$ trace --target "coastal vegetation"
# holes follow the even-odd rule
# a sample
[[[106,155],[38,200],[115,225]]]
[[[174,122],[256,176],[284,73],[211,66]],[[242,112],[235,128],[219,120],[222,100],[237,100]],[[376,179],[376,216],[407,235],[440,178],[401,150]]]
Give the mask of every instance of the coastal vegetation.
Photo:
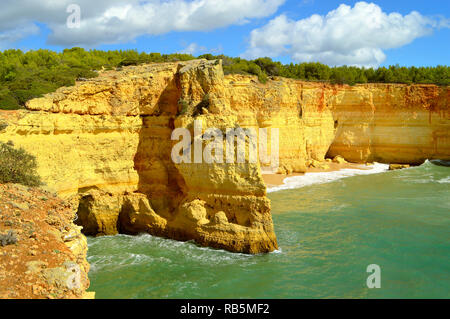
[[[450,85],[450,67],[446,66],[426,67],[405,67],[399,66],[381,67],[376,69],[347,66],[332,67],[319,63],[282,64],[269,58],[261,58],[253,60],[248,60],[220,55],[205,54],[197,57],[189,54],[167,54],[139,52],[135,50],[120,50],[116,51],[86,50],[78,47],[57,52],[42,49],[24,52],[20,50],[6,50],[0,53],[0,109],[12,110],[22,108],[27,100],[38,97],[55,90],[60,87],[74,85],[75,81],[96,77],[99,70],[108,70],[119,69],[125,66],[156,62],[164,62],[185,61],[200,58],[204,58],[209,60],[222,59],[225,74],[249,74],[258,76],[259,81],[265,83],[269,77],[278,76],[309,81],[321,81],[339,84],[378,83],[432,84],[445,85]]]
[[[37,174],[36,170],[37,166],[36,158],[21,148],[15,148],[13,143],[11,142],[6,143],[0,142],[0,184],[5,183],[14,183],[29,186],[38,186],[42,185],[40,178]]]

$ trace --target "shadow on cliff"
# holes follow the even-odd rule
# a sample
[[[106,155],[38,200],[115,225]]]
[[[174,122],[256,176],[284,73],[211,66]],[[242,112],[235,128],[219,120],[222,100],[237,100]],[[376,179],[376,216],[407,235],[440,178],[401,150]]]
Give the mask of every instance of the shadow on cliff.
[[[134,167],[138,174],[139,178],[138,188],[137,192],[147,195],[154,211],[164,219],[172,220],[174,212],[185,197],[186,191],[185,181],[174,164],[171,159],[171,151],[173,144],[171,140],[171,135],[174,128],[174,122],[178,112],[178,104],[181,94],[179,79],[176,75],[168,84],[165,89],[160,95],[155,112],[151,115],[141,115],[142,121],[142,128],[140,132],[138,148],[134,160]]]

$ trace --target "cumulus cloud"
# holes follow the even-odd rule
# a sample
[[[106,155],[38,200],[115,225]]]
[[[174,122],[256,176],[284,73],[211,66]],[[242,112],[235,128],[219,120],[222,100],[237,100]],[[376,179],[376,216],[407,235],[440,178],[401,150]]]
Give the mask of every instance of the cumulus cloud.
[[[331,65],[338,65],[377,66],[385,60],[386,56],[383,50],[401,47],[421,37],[431,34],[434,28],[445,27],[445,20],[439,20],[426,17],[415,11],[403,16],[398,13],[385,13],[377,4],[362,2],[358,2],[353,7],[342,4],[335,10],[331,11],[325,16],[313,15],[305,19],[295,21],[281,15],[273,19],[264,26],[251,32],[248,50],[242,56],[248,58],[254,58],[264,56],[276,57],[281,56],[290,56],[294,61],[303,62],[317,61]]]
[[[154,0],[147,1],[135,0],[77,0],[43,0],[39,1],[31,0],[7,0],[2,2],[2,10],[0,14],[0,35],[10,32],[19,32],[24,25],[40,22],[45,24],[52,30],[48,40],[49,44],[68,46],[78,45],[85,46],[94,46],[99,44],[129,42],[141,35],[157,35],[175,31],[205,31],[237,24],[242,24],[247,22],[251,19],[266,17],[272,15],[285,0]],[[65,9],[72,3],[78,4],[81,9],[81,23],[80,28],[68,28],[66,24],[68,14]]]

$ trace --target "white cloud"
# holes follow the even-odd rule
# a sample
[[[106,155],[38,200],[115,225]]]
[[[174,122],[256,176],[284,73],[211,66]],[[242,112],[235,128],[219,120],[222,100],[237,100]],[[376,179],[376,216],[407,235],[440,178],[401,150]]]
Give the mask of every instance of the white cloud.
[[[204,52],[208,49],[206,47],[202,46],[200,46],[196,43],[190,43],[187,47],[180,51],[180,53],[192,54],[193,55],[199,52]]]
[[[284,15],[280,15],[261,28],[251,31],[249,48],[242,56],[248,58],[254,58],[264,56],[276,57],[286,55],[299,62],[317,61],[331,65],[340,65],[377,66],[383,62],[386,57],[383,50],[401,47],[421,37],[431,34],[434,28],[446,26],[445,22],[423,16],[419,13],[414,11],[404,16],[398,13],[385,13],[377,4],[362,2],[357,2],[354,7],[342,4],[335,10],[331,11],[325,16],[313,15],[308,18],[296,21],[289,19]]]
[[[157,0],[144,1],[138,0],[80,0],[76,1],[70,0],[7,0],[2,2],[2,10],[0,14],[0,36],[5,33],[15,31],[19,32],[23,25],[38,22],[46,24],[52,31],[48,39],[49,44],[68,46],[78,45],[85,46],[93,46],[106,43],[114,43],[129,42],[141,35],[157,35],[175,31],[205,31],[237,24],[245,23],[250,19],[266,17],[272,15],[285,0]],[[81,27],[77,29],[66,28],[66,20],[69,15],[66,11],[67,6],[72,3],[77,3],[81,8]]]
[[[190,44],[180,51],[178,52],[180,53],[184,53],[194,55],[198,55],[206,53],[217,54],[219,54],[223,52],[223,48],[221,44],[217,47],[213,48],[209,48],[205,46],[202,46],[196,43],[190,43]]]

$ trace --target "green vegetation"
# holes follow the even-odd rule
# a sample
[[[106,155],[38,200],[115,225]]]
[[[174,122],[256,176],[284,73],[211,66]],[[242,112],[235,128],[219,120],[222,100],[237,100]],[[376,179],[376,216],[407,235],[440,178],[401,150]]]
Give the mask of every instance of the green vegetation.
[[[446,66],[426,67],[403,67],[399,66],[381,67],[377,69],[369,68],[362,68],[350,66],[330,67],[320,63],[309,63],[291,64],[283,65],[282,63],[273,61],[269,58],[261,58],[251,61],[246,60],[239,58],[231,58],[223,55],[215,56],[209,54],[198,56],[209,60],[218,59],[222,59],[224,72],[226,74],[236,73],[241,74],[252,74],[257,75],[262,84],[266,82],[268,76],[279,76],[309,81],[320,81],[338,84],[378,83],[430,84],[445,85],[450,85],[450,67]]]
[[[179,115],[183,115],[187,113],[189,107],[189,103],[185,100],[180,98],[180,100],[178,102],[178,108],[179,112],[178,113]]]
[[[348,66],[332,67],[319,63],[283,64],[279,62],[275,62],[268,58],[260,58],[252,61],[248,61],[237,58],[219,57],[214,58],[224,58],[224,73],[248,73],[258,75],[260,81],[264,83],[268,76],[279,76],[309,81],[320,81],[338,84],[347,84],[354,85],[360,83],[398,83],[411,84],[413,83],[424,84],[450,85],[450,67],[446,66],[428,67],[410,67],[390,66],[389,68],[381,67],[377,69],[369,68],[363,68]],[[248,67],[240,67],[245,64]]]
[[[196,105],[192,105],[187,101],[181,98],[178,101],[178,115],[189,115],[196,116],[204,113],[204,109],[208,109],[210,105],[210,96],[209,94],[205,94],[200,102]]]
[[[4,143],[0,142],[0,183],[13,183],[22,184],[28,186],[37,186],[42,185],[39,177],[36,172],[37,165],[35,157],[29,154],[24,149],[15,149],[12,142]]]
[[[97,70],[107,70],[120,69],[125,66],[156,62],[168,62],[192,60],[197,57],[188,54],[178,54],[140,53],[134,50],[107,51],[93,50],[87,51],[81,48],[71,48],[58,53],[47,50],[29,51],[25,53],[20,50],[7,50],[0,53],[0,109],[17,109],[22,107],[27,100],[41,96],[46,93],[54,91],[59,87],[73,85],[76,79],[85,78],[91,78],[97,76]],[[383,67],[376,69],[368,69],[348,66],[332,67],[319,63],[283,64],[279,62],[275,62],[268,58],[260,58],[252,61],[220,55],[206,54],[198,57],[210,60],[222,59],[225,74],[249,74],[256,75],[261,83],[266,83],[269,76],[279,76],[310,81],[323,81],[333,83],[353,85],[359,83],[422,83],[444,85],[450,85],[450,67],[446,66],[428,67],[402,67],[398,66]]]

